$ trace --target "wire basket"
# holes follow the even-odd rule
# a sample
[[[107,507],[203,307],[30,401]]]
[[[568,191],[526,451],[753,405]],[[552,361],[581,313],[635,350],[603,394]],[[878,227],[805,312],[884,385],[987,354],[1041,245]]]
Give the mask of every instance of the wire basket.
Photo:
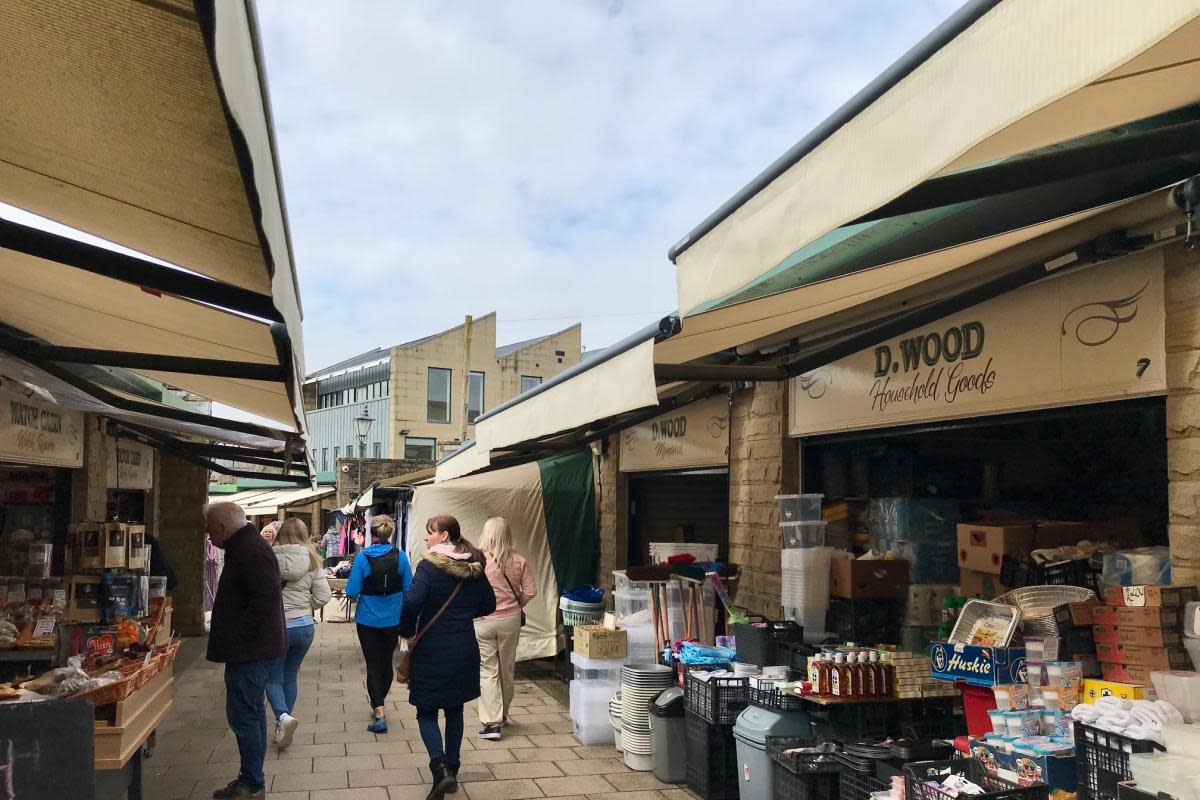
[[[796,694],[779,689],[762,689],[751,686],[749,690],[749,700],[750,704],[764,708],[783,711],[796,711],[804,709],[804,701]]]
[[[687,711],[712,724],[735,724],[738,716],[749,703],[749,678],[713,676],[704,681],[689,672],[686,676],[685,699]]]
[[[1024,787],[989,774],[979,762],[973,759],[953,759],[945,761],[918,762],[905,765],[906,800],[957,800],[956,796],[937,785],[947,776],[953,774],[965,777],[985,790],[984,794],[972,795],[970,800],[1048,800],[1048,787],[1043,784]]]
[[[996,603],[1003,604],[1017,608],[1020,612],[1021,628],[1025,635],[1042,636],[1057,636],[1059,631],[1055,616],[1055,609],[1070,603],[1083,602],[1096,599],[1095,591],[1083,587],[1064,585],[1052,585],[1050,586],[1029,586],[1013,590],[997,598]]]
[[[559,607],[562,618],[563,625],[569,627],[591,625],[599,623],[603,617],[605,606],[603,601],[595,603],[586,603],[573,601],[564,596],[560,598]]]
[[[1093,800],[1118,800],[1118,783],[1133,779],[1130,764],[1130,754],[1160,751],[1165,748],[1154,742],[1134,739],[1075,722],[1074,730],[1078,786],[1087,791]]]
[[[1005,620],[1005,626],[995,646],[1007,646],[1016,632],[1020,619],[1020,612],[1013,605],[972,599],[963,606],[948,641],[955,644],[969,644],[973,628],[977,622],[989,617]]]

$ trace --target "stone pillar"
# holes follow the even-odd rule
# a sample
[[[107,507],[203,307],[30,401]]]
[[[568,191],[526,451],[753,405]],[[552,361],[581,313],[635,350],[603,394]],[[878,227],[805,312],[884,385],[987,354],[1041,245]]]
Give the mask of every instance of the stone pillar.
[[[1200,253],[1186,251],[1180,243],[1164,248],[1166,305],[1165,314],[1168,394],[1166,412],[1167,431],[1169,538],[1172,562],[1173,582],[1179,585],[1200,585]]]
[[[751,612],[774,618],[779,618],[781,585],[780,566],[781,533],[778,524],[776,495],[797,492],[799,482],[798,445],[786,436],[788,386],[786,382],[764,382],[735,393],[731,413],[732,438],[729,471],[729,559],[742,568],[736,603]]]
[[[104,433],[104,419],[90,414],[84,417],[83,467],[72,473],[71,522],[95,522],[106,521],[107,503],[107,472],[109,460],[113,457],[113,439]]]
[[[618,433],[607,438],[605,453],[596,457],[594,465],[595,487],[598,521],[598,544],[596,586],[612,589],[612,570],[627,567],[628,539],[628,476],[619,470],[619,457],[620,439]]]
[[[173,594],[173,626],[178,633],[188,636],[205,634],[203,613],[205,550],[202,510],[207,500],[208,471],[203,467],[181,459],[171,454],[159,451],[157,457],[153,509],[153,530],[163,554],[170,563],[178,582]]]

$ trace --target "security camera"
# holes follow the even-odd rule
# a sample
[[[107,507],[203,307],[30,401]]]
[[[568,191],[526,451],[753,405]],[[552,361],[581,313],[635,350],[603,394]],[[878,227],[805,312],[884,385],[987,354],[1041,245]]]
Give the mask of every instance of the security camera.
[[[349,465],[342,465],[340,470],[344,473],[349,473],[350,469]]]

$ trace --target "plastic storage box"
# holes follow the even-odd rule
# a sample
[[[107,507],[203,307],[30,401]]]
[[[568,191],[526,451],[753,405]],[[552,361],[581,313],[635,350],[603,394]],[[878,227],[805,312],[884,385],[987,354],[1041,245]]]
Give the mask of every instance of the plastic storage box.
[[[659,564],[665,562],[669,557],[684,554],[691,554],[697,562],[704,563],[716,562],[718,554],[718,544],[687,542],[682,543],[668,542],[651,542],[648,547],[651,564]]]
[[[782,531],[783,544],[784,548],[802,548],[821,547],[825,546],[827,523],[822,521],[800,521],[798,522],[785,522],[779,523]]]
[[[822,520],[821,509],[823,494],[796,494],[794,495],[780,495],[775,498],[778,504],[779,518],[780,523],[807,521],[818,521]]]

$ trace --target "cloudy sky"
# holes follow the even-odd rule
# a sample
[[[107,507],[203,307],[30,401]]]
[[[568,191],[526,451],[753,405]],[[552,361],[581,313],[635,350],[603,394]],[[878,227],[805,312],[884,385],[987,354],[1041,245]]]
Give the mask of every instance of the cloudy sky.
[[[305,317],[306,362],[310,371],[371,347],[391,345],[461,323],[463,315],[497,311],[501,344],[532,337],[581,321],[588,350],[605,346],[675,308],[674,272],[665,251],[678,239],[949,14],[958,0],[733,2],[534,0],[503,2],[308,2],[259,0],[259,16]]]

